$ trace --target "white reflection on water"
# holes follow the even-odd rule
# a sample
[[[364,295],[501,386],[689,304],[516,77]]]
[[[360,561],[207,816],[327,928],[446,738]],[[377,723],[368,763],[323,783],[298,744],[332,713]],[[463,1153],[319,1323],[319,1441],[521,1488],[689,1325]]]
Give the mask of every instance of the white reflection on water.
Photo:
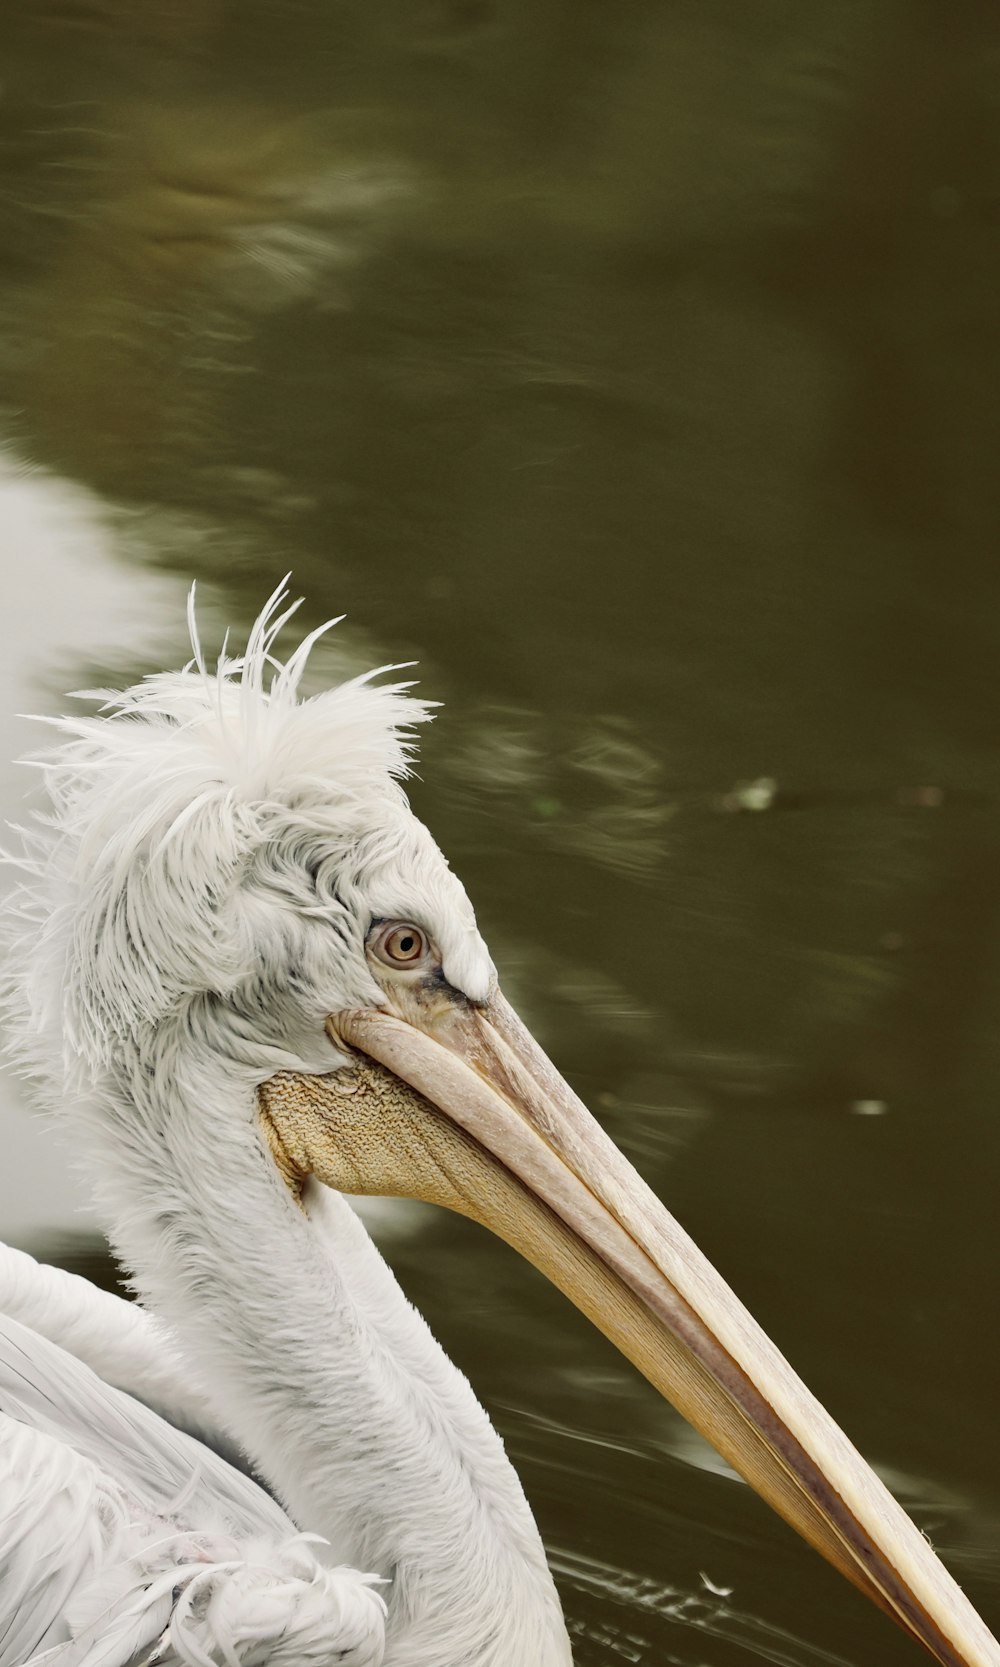
[[[182,593],[175,581],[127,572],[121,562],[120,531],[113,511],[87,489],[21,462],[12,452],[0,450],[0,567],[4,590],[4,652],[0,662],[0,783],[5,814],[14,814],[28,787],[27,778],[10,760],[42,744],[41,731],[20,713],[51,706],[79,677],[81,665],[131,665],[137,652],[165,650],[166,642],[178,634],[170,628],[183,619]]]
[[[563,1596],[577,1667],[614,1667],[623,1662],[690,1667],[699,1662],[698,1639],[711,1639],[730,1646],[726,1659],[735,1663],[767,1662],[776,1667],[851,1667],[844,1657],[822,1649],[739,1608],[727,1594],[711,1590],[703,1575],[703,1590],[688,1591],[561,1548],[551,1548],[548,1556]],[[588,1602],[599,1605],[600,1619],[584,1618],[574,1612],[575,1603]],[[677,1650],[666,1641],[677,1628]]]
[[[740,1606],[740,1559],[726,1537],[715,1539],[719,1519],[713,1516],[714,1530],[705,1536],[706,1566],[699,1571],[700,1586],[665,1580],[653,1573],[623,1568],[552,1536],[547,1552],[562,1593],[577,1667],[616,1667],[622,1660],[651,1667],[665,1662],[681,1667],[731,1667],[762,1661],[781,1667],[857,1667],[857,1662],[807,1640]],[[621,1519],[648,1526],[649,1546],[673,1568],[689,1541],[684,1505],[646,1498],[643,1478],[665,1475],[672,1460],[711,1472],[744,1488],[747,1484],[670,1408],[660,1405],[654,1429],[617,1418],[605,1428],[585,1428],[514,1402],[495,1401],[524,1464],[532,1473],[531,1497],[542,1514],[572,1497],[566,1484],[585,1476],[599,1497],[609,1478],[615,1476],[613,1497],[604,1495],[605,1545]],[[926,1477],[907,1473],[875,1461],[874,1467],[958,1575],[988,1576],[996,1569],[997,1524],[982,1502]],[[595,1378],[589,1384],[596,1405],[609,1388]],[[601,1466],[601,1451],[620,1456]]]
[[[12,761],[44,743],[39,726],[19,714],[65,708],[63,690],[78,686],[85,668],[120,669],[132,676],[136,654],[173,657],[183,618],[183,588],[177,581],[123,567],[115,514],[92,493],[68,481],[25,466],[10,452],[0,452],[0,564],[4,593],[4,652],[0,660],[0,816],[13,822],[23,818],[35,778]],[[71,1176],[68,1156],[54,1131],[29,1115],[21,1104],[14,1079],[7,1072],[0,1079],[0,1136],[6,1160],[0,1171],[0,1236],[16,1241],[44,1228],[70,1225],[83,1232],[89,1224],[87,1197]]]
[[[347,116],[334,109],[289,117],[263,103],[192,98],[190,89],[181,103],[125,99],[106,108],[100,126],[63,125],[53,117],[48,133],[72,154],[59,160],[88,200],[84,211],[76,200],[65,209],[79,227],[82,242],[73,252],[106,264],[112,255],[116,290],[174,306],[176,286],[206,286],[238,307],[264,313],[312,295],[326,307],[347,303],[334,278],[360,264],[418,188],[414,165],[377,146],[368,132],[358,141]],[[224,351],[231,343],[226,333],[218,345]]]
[[[589,715],[565,719],[520,708],[491,706],[466,715],[467,733],[453,745],[447,764],[453,796],[465,800],[488,793],[505,797],[545,847],[593,861],[614,872],[638,876],[655,872],[665,855],[665,830],[677,807],[662,787],[663,765],[652,749],[641,742],[629,721],[617,715]]]
[[[672,1459],[690,1467],[724,1478],[743,1488],[747,1486],[744,1480],[711,1445],[667,1402],[656,1402],[656,1433],[633,1433],[626,1438],[618,1430],[613,1438],[605,1431],[583,1428],[525,1407],[495,1400],[493,1404],[531,1431],[560,1443],[589,1446],[620,1453],[653,1464]],[[591,1390],[596,1398],[621,1386],[616,1377],[603,1382],[598,1374],[589,1371],[577,1378],[578,1386]],[[585,1464],[570,1459],[563,1461],[563,1468],[586,1474]],[[550,1453],[549,1468],[555,1468]]]

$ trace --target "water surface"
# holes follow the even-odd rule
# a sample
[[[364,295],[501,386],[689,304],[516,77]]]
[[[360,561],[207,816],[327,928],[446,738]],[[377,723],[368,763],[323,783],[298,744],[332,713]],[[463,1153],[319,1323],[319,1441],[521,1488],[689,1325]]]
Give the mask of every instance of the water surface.
[[[585,1097],[930,1534],[995,1629],[1000,1624],[996,1191],[1000,1152],[1000,570],[997,542],[1000,21],[980,4],[652,4],[613,8],[554,0],[311,5],[302,0],[43,0],[4,19],[0,154],[0,534],[8,625],[3,758],[26,744],[8,714],[181,657],[185,586],[202,584],[207,632],[244,628],[287,568],[307,597],[305,623],[348,612],[318,671],[418,658],[422,692],[445,702],[412,795],[470,889],[510,995]],[[915,1650],[787,1533],[543,1282],[468,1224],[428,1216],[387,1231],[398,1273],[492,1410],[535,1503],[585,1664],[907,1663]],[[84,1202],[4,1090],[7,1236],[56,1258],[94,1267]],[[3,765],[0,786],[11,815],[23,789]],[[9,474],[35,465],[30,506]]]

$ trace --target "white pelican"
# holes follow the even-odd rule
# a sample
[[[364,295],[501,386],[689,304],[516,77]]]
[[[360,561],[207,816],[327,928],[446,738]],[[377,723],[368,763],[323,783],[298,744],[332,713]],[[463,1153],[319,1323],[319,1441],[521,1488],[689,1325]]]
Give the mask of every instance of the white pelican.
[[[209,671],[196,641],[192,665],[110,697],[100,716],[57,720],[61,740],[42,759],[50,809],[23,834],[20,883],[8,908],[8,1015],[16,1054],[87,1160],[113,1245],[143,1300],[138,1310],[10,1253],[0,1344],[0,1667],[124,1667],[128,1664],[338,1663],[351,1667],[566,1667],[571,1650],[540,1539],[516,1476],[474,1393],[402,1294],[342,1192],[417,1195],[478,1218],[539,1266],[803,1535],[947,1667],[1000,1667],[998,1646],[918,1531],[564,1082],[506,1004],[465,892],[403,795],[412,726],[428,713],[402,686],[359,678],[309,700],[297,690],[315,632],[280,666],[273,645],[290,612],[280,591],[256,623],[245,655]],[[271,1495],[199,1438],[247,1458]]]

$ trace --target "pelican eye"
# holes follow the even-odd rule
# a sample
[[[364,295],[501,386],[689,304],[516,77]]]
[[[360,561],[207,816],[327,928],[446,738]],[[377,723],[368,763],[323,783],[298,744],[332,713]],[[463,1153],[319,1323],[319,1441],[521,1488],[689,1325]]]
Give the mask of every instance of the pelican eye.
[[[430,958],[430,945],[426,934],[415,924],[404,922],[391,922],[382,926],[372,941],[370,946],[373,952],[384,964],[394,967],[416,967]]]

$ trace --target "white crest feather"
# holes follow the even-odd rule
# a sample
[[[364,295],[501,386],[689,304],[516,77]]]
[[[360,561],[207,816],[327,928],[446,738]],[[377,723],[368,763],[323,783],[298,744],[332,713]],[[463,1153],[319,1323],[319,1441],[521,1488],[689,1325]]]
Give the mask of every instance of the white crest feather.
[[[340,848],[405,804],[398,783],[408,775],[414,748],[412,728],[430,717],[430,705],[410,695],[410,683],[376,681],[399,667],[382,668],[305,699],[299,690],[311,649],[336,620],[311,631],[283,664],[275,655],[276,636],[298,608],[282,584],[255,622],[244,655],[222,655],[211,673],[196,628],[193,588],[189,612],[193,660],[181,671],[150,676],[125,692],[89,691],[81,697],[103,703],[97,716],[48,718],[60,740],[36,759],[51,808],[20,830],[20,852],[6,859],[18,869],[17,883],[2,909],[8,968],[3,990],[14,1056],[30,1074],[50,1079],[60,1059],[63,1090],[81,1058],[94,1066],[104,1038],[154,1022],[187,993],[206,988],[223,995],[244,969],[245,942],[226,919],[242,877],[260,846],[295,824]]]

